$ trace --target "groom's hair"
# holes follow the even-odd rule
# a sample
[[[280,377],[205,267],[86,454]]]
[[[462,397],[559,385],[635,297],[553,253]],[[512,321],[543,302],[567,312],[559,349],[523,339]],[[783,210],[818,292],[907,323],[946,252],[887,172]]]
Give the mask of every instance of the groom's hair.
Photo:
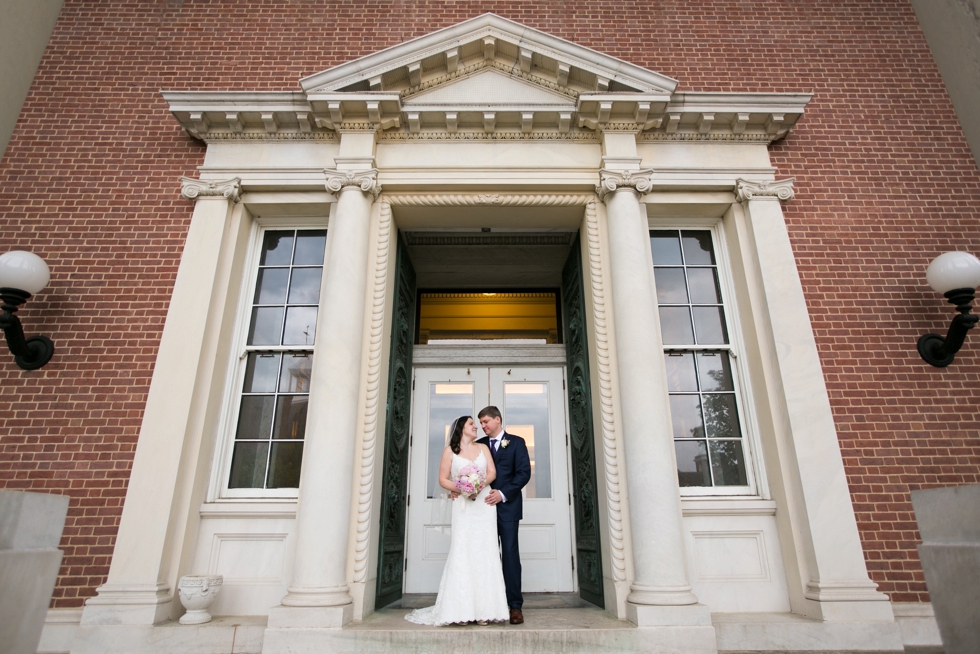
[[[501,414],[499,410],[496,406],[491,405],[484,408],[480,411],[478,415],[478,419],[482,419],[483,417],[488,416],[492,419],[497,419],[502,418]]]

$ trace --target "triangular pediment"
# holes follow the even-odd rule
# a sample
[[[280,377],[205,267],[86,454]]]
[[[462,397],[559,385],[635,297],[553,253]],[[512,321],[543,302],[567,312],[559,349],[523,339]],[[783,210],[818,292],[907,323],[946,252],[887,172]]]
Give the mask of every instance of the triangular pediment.
[[[574,92],[652,92],[669,94],[675,90],[678,81],[610,56],[492,14],[488,13],[301,79],[300,83],[305,91],[316,93],[336,91],[361,92],[372,91],[401,92],[466,69],[476,64],[498,62],[506,69],[521,72],[528,80],[554,84]]]
[[[567,107],[575,107],[575,99],[566,94],[553,91],[542,86],[513,77],[494,69],[488,69],[423,91],[407,97],[403,101],[404,107],[432,107],[436,106],[459,107],[498,107],[502,106]]]
[[[339,130],[378,131],[382,139],[448,138],[452,140],[483,139],[595,139],[601,130],[632,131],[645,140],[753,140],[770,142],[786,135],[802,114],[810,94],[677,93],[674,79],[489,13],[300,79],[301,92],[164,92],[173,114],[189,134],[207,140],[254,139],[334,138]]]

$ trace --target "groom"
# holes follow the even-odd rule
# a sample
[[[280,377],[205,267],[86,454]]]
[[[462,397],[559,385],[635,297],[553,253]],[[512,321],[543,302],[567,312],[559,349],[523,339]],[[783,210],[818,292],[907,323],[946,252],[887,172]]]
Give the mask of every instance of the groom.
[[[487,406],[477,414],[483,430],[487,436],[476,441],[488,446],[491,451],[496,469],[496,479],[491,484],[492,490],[486,498],[486,503],[497,507],[497,526],[501,547],[502,566],[511,624],[522,624],[524,620],[522,612],[523,598],[521,592],[521,567],[518,538],[519,521],[523,518],[521,489],[530,481],[531,468],[528,450],[523,439],[505,432],[502,427],[501,413],[496,406]]]

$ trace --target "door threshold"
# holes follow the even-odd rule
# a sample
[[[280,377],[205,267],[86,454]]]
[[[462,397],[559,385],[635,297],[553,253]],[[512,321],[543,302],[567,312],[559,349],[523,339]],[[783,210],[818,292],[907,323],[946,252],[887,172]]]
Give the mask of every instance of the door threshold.
[[[535,609],[560,609],[583,608],[599,608],[574,593],[523,593],[524,601],[524,610]],[[402,598],[383,608],[386,609],[417,609],[435,605],[436,593],[426,594],[403,594]]]

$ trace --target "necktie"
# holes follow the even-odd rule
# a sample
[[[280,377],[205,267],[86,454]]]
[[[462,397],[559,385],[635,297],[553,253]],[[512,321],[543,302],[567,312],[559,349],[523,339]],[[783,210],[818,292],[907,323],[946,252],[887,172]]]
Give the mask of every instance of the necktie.
[[[496,453],[498,450],[499,445],[500,441],[499,439],[492,439],[493,441],[494,452]]]

